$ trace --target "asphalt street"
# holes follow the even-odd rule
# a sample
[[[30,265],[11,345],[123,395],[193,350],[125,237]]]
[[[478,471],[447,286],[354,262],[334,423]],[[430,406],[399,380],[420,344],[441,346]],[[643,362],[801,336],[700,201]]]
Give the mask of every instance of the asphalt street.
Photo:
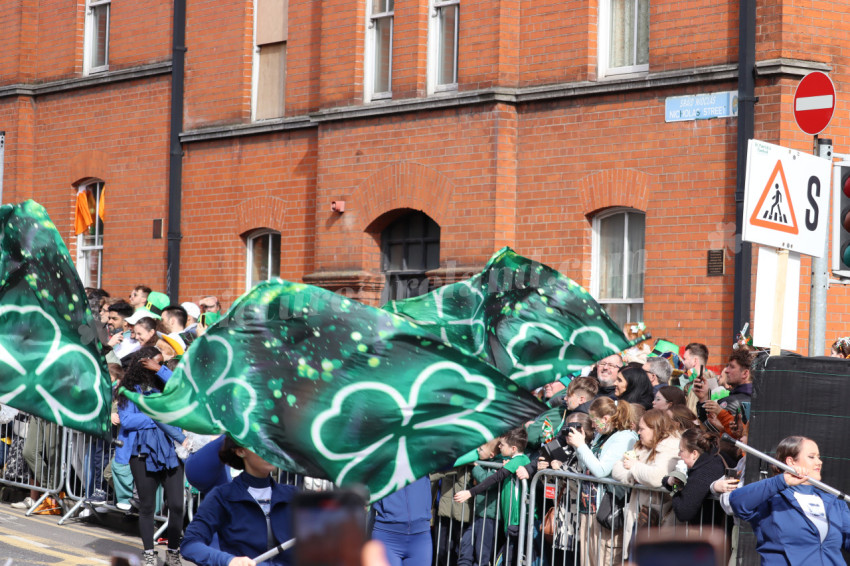
[[[136,520],[125,520],[121,514],[111,513],[99,515],[101,521],[91,518],[82,520],[73,519],[60,526],[57,522],[61,516],[35,515],[25,517],[25,511],[12,508],[9,504],[4,503],[0,505],[0,566],[39,566],[44,565],[67,566],[101,566],[110,564],[113,553],[124,553],[139,556],[142,548]],[[165,547],[158,547],[161,564],[164,560]]]

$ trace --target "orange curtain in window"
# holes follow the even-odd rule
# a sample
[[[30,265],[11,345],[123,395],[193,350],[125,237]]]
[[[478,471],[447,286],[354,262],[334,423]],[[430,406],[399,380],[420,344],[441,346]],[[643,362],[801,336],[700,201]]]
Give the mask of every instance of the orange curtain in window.
[[[98,208],[98,216],[100,217],[101,221],[105,223],[106,219],[105,218],[105,187],[100,191],[100,196]]]
[[[75,234],[78,235],[84,232],[94,223],[91,214],[86,190],[82,190],[77,193],[75,215]]]

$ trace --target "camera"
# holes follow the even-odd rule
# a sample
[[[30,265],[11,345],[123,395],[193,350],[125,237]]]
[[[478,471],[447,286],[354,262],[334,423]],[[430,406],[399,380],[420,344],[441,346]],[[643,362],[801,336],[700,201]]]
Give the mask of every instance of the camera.
[[[549,442],[543,445],[541,449],[541,455],[548,460],[558,460],[565,463],[570,461],[575,455],[575,448],[567,443],[567,438],[570,430],[575,429],[581,431],[581,423],[574,422],[570,422],[565,424],[557,436]]]

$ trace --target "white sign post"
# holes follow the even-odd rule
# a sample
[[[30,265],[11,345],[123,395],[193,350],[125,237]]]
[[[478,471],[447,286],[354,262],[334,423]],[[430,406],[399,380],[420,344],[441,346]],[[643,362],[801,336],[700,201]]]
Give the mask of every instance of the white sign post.
[[[774,270],[763,274],[761,256],[759,262],[759,279],[769,276],[774,286],[772,309],[765,307],[758,297],[759,290],[766,287],[757,282],[756,312],[754,318],[754,329],[761,337],[765,337],[763,326],[769,328],[771,355],[778,355],[782,346],[788,347],[790,343],[782,339],[786,299],[786,287],[790,286],[799,297],[799,268],[795,278],[788,277],[788,251],[820,258],[824,253],[824,243],[827,231],[831,161],[819,157],[756,140],[750,140],[748,147],[747,174],[745,191],[743,240],[778,248]]]

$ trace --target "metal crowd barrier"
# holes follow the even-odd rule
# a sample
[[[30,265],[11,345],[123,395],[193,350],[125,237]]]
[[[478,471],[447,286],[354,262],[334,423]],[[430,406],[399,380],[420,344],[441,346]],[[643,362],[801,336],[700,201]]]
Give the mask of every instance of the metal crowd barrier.
[[[499,552],[505,552],[499,564],[503,566],[519,565],[523,563],[523,555],[525,547],[526,502],[529,482],[512,477],[513,488],[519,490],[519,521],[517,537],[507,537],[502,520],[502,481],[485,492],[463,504],[453,502],[453,495],[472,486],[471,465],[431,475],[433,510],[432,541],[434,546],[433,561],[434,566],[485,566],[496,563]],[[495,471],[501,468],[502,464],[486,461],[479,461],[475,463],[482,468]],[[510,555],[516,551],[516,560]]]
[[[9,486],[39,492],[40,496],[26,514],[30,515],[50,496],[62,501],[57,497],[63,485],[64,474],[61,445],[63,430],[58,425],[21,413],[14,420],[6,424],[5,429],[10,436],[11,444],[7,445],[3,472],[0,476],[0,485]]]
[[[692,533],[701,534],[703,527],[717,526],[723,529],[726,552],[725,563],[730,563],[730,547],[733,518],[718,509],[713,510],[711,516],[700,516],[698,521],[690,524],[678,521],[670,505],[670,492],[665,489],[623,484],[611,479],[602,479],[569,471],[548,469],[538,471],[531,480],[526,508],[526,541],[525,556],[543,558],[551,566],[574,564],[601,566],[628,563],[628,549],[622,545],[623,527],[617,532],[610,531],[607,539],[601,539],[601,531],[596,529],[599,538],[592,538],[593,531],[587,527],[590,521],[596,521],[595,514],[582,513],[581,495],[592,493],[588,486],[603,487],[625,497],[625,508],[628,508],[631,498],[643,493],[642,500],[649,509],[670,509],[659,519],[662,525],[681,531],[682,538],[687,539]],[[546,514],[550,508],[554,508],[555,521],[551,541],[546,541],[543,536],[533,538],[542,529]],[[649,530],[653,527],[648,523],[644,526],[635,526],[636,530],[643,529]],[[587,549],[597,549],[594,556]],[[614,549],[606,553],[603,548]]]

